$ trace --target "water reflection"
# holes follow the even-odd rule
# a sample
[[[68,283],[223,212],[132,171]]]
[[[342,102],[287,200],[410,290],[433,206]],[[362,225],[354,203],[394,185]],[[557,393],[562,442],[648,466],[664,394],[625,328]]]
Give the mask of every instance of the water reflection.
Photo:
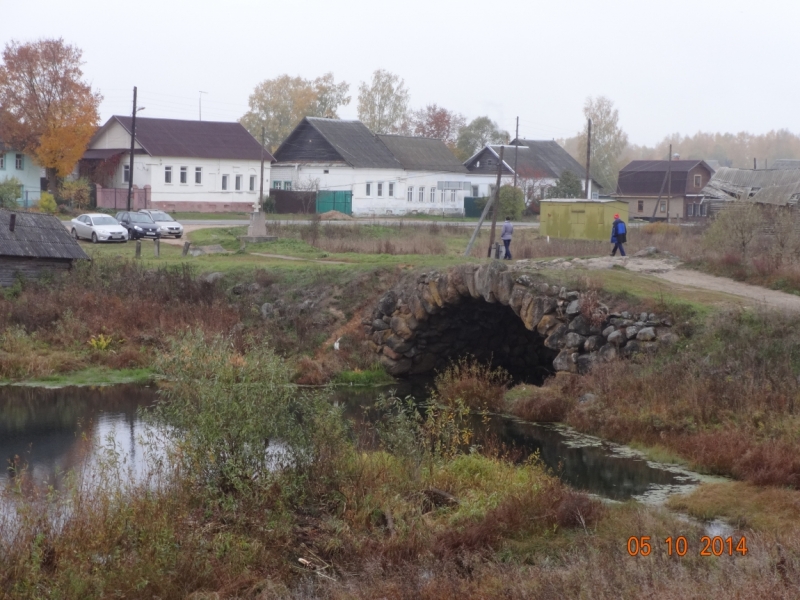
[[[155,398],[155,389],[147,386],[127,384],[99,388],[83,387],[70,387],[55,389],[10,386],[0,387],[0,458],[4,467],[0,473],[0,486],[5,485],[20,469],[25,469],[33,482],[58,487],[65,472],[80,467],[92,466],[98,446],[113,447],[120,457],[135,471],[141,470],[144,451],[142,437],[146,428],[137,415],[137,408],[151,405]]]
[[[150,429],[137,415],[137,409],[152,405],[156,397],[155,388],[133,384],[94,388],[74,388],[52,389],[13,387],[0,388],[0,459],[9,465],[26,466],[33,482],[59,487],[61,473],[77,468],[92,471],[98,459],[98,448],[112,446],[136,479],[148,466],[144,455],[154,449],[142,443]],[[557,426],[528,423],[502,416],[475,419],[475,443],[505,448],[512,459],[522,461],[537,451],[544,464],[573,487],[618,500],[633,498],[658,501],[666,494],[699,482],[694,475],[680,469],[654,465],[632,451],[589,436],[582,436]],[[366,410],[374,404],[377,395],[390,389],[345,387],[335,390],[334,401],[342,405],[346,416],[367,426],[382,416],[374,410]],[[425,398],[425,382],[407,382],[397,389],[398,394]],[[13,467],[0,471],[0,487],[16,475]]]

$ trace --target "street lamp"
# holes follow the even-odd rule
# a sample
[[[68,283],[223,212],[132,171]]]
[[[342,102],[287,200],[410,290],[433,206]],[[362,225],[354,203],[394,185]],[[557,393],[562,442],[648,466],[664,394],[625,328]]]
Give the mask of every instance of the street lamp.
[[[137,98],[137,88],[134,87],[131,134],[131,142],[129,162],[129,176],[127,202],[127,210],[131,211],[132,194],[134,167],[135,135],[136,133],[136,115],[139,111],[144,110],[145,107],[141,107],[137,108],[136,104]]]

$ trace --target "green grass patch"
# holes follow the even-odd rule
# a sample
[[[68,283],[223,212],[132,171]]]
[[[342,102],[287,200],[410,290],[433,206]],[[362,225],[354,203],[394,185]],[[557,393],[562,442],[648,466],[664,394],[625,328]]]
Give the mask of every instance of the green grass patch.
[[[56,374],[35,379],[16,382],[12,384],[39,387],[53,387],[109,385],[127,383],[145,383],[152,380],[153,375],[151,369],[126,369],[114,370],[101,367],[92,367],[83,370],[70,373]]]
[[[334,382],[339,384],[362,385],[379,385],[391,383],[396,380],[386,373],[384,369],[380,368],[375,369],[365,370],[344,371],[337,374],[334,378]]]

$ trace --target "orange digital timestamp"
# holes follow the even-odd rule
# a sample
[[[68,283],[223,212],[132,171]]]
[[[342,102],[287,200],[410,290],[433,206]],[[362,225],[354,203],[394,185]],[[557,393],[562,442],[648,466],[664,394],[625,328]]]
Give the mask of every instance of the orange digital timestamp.
[[[724,555],[733,556],[737,554],[743,556],[747,554],[746,537],[742,537],[737,540],[729,536],[724,538],[720,536],[703,536],[700,540],[702,547],[699,552],[699,556],[720,556]],[[652,553],[651,536],[631,536],[627,543],[627,549],[630,556],[648,556]],[[667,555],[671,556],[675,554],[681,558],[689,552],[689,544],[685,536],[679,536],[675,538],[669,537],[664,540],[666,547]]]

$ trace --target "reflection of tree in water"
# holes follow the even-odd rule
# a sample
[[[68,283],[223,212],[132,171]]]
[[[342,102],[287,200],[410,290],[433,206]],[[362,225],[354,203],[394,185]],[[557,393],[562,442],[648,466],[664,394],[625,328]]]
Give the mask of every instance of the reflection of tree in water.
[[[57,474],[73,469],[83,463],[91,449],[97,433],[99,420],[106,418],[124,419],[133,431],[138,407],[151,404],[155,395],[152,389],[133,384],[99,388],[77,387],[50,389],[10,386],[0,389],[0,458],[8,467],[6,474],[12,477],[18,472],[25,472],[37,482],[57,483]],[[0,473],[0,480],[6,478]]]
[[[608,448],[591,446],[583,447],[570,447],[566,438],[556,430],[539,425],[496,416],[485,418],[475,415],[473,443],[485,447],[504,450],[508,457],[514,460],[524,460],[537,451],[543,463],[570,486],[611,498],[623,500],[644,493],[653,485],[665,485],[678,483],[675,476],[668,471],[652,468],[643,460],[612,455]],[[334,394],[334,400],[344,407],[345,415],[356,423],[356,434],[363,440],[377,444],[375,437],[370,435],[370,425],[381,418],[381,414],[373,409],[365,412],[365,408],[373,405],[378,392],[374,389],[341,388]],[[405,382],[399,389],[394,385],[383,390],[397,389],[396,394],[401,397],[412,395],[419,399],[427,396],[425,388],[430,382]]]

